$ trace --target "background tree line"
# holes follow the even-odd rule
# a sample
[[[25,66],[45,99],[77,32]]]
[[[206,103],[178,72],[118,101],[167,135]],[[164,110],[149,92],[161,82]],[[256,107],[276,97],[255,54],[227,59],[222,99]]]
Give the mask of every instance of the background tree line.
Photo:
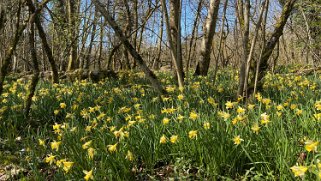
[[[268,69],[275,70],[275,65],[299,63],[316,66],[320,65],[321,47],[321,0],[315,0],[191,0],[182,1],[172,0],[119,0],[115,1],[83,0],[46,0],[40,1],[28,0],[8,1],[0,2],[0,63],[1,67],[0,78],[0,94],[2,89],[5,78],[8,73],[32,73],[32,84],[30,92],[30,100],[41,73],[50,71],[53,83],[59,83],[59,77],[67,72],[84,72],[94,71],[98,74],[102,71],[134,70],[139,69],[144,71],[147,77],[159,92],[165,93],[152,70],[172,70],[176,78],[179,87],[183,87],[189,74],[206,76],[211,67],[214,71],[214,77],[219,68],[229,66],[239,70],[239,88],[236,95],[246,97],[262,88],[264,75]]]

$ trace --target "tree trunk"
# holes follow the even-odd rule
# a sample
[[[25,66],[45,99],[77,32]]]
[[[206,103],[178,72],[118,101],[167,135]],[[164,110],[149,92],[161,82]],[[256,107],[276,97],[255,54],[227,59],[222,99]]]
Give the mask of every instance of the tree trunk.
[[[101,20],[100,32],[100,36],[99,49],[98,65],[98,70],[101,70],[101,65],[103,50],[103,43],[104,31],[103,24],[103,20]]]
[[[159,35],[158,50],[157,56],[154,60],[152,67],[152,68],[157,70],[158,68],[159,70],[159,65],[161,61],[160,57],[161,58],[162,49],[163,33],[164,21],[164,17],[165,16],[161,15],[161,24],[159,28]]]
[[[124,2],[124,4],[126,8],[126,22],[124,30],[124,32],[123,32],[125,36],[129,38],[130,34],[131,34],[132,26],[133,25],[130,11],[130,8],[127,0],[123,0]],[[125,46],[123,50],[123,55],[125,62],[125,69],[129,70],[131,68],[130,63],[130,61],[128,51]],[[135,45],[134,48],[136,49]]]
[[[95,12],[94,15],[94,19],[93,23],[92,28],[90,39],[90,42],[87,55],[86,55],[84,67],[85,69],[89,69],[89,66],[92,52],[93,42],[96,34],[97,18],[97,12]]]
[[[181,50],[178,50],[181,48],[180,41],[180,40],[178,42],[178,38],[180,39],[180,25],[178,25],[180,4],[180,1],[178,2],[174,0],[171,0],[171,16],[170,20],[168,14],[165,0],[161,0],[162,6],[162,8],[165,20],[166,26],[167,38],[168,40],[172,58],[175,68],[179,87],[182,88],[184,87],[184,82],[183,69],[181,55]],[[176,30],[173,26],[177,23]],[[173,17],[176,13],[177,17]],[[177,38],[175,39],[172,38]],[[171,18],[171,22],[170,21]]]
[[[261,23],[264,11],[267,6],[268,1],[264,0],[261,5],[260,12],[259,16],[258,21],[256,24],[254,35],[253,39],[252,39],[250,51],[248,57],[247,56],[246,67],[244,80],[243,93],[243,97],[247,97],[248,96],[247,94],[248,80],[250,69],[251,61],[254,53],[254,49],[256,45],[257,40],[260,26],[261,26]]]
[[[228,0],[225,0],[223,12],[222,21],[220,36],[218,52],[218,56],[215,61],[215,66],[213,80],[213,85],[215,85],[217,72],[218,70],[218,63],[221,57],[221,51],[223,39],[224,33],[224,29],[226,16],[226,12],[227,8]]]
[[[32,62],[33,66],[32,66],[34,73],[32,77],[31,82],[27,91],[27,99],[25,100],[24,107],[24,117],[27,118],[29,117],[30,110],[32,103],[32,97],[34,96],[37,84],[39,80],[39,68],[37,59],[37,55],[35,45],[35,31],[33,22],[30,26],[29,35],[29,41],[31,57]],[[30,11],[30,13],[31,15],[32,11]]]
[[[68,20],[69,26],[68,28],[69,32],[70,48],[69,55],[68,70],[72,70],[78,68],[77,55],[77,50],[78,46],[77,35],[77,13],[76,14],[77,9],[76,0],[68,0],[67,4],[68,10]]]
[[[270,4],[269,0],[267,0],[265,10],[264,18],[262,24],[262,46],[260,54],[259,59],[256,63],[255,76],[254,84],[253,95],[255,96],[257,89],[257,83],[259,71],[260,60],[259,62],[260,58],[261,59],[265,44],[266,44],[266,25],[267,19],[269,8],[269,2]]]
[[[182,54],[181,35],[181,27],[180,23],[181,19],[181,0],[170,0],[170,26],[171,36],[173,43],[174,50],[176,58],[177,64],[177,70],[179,71],[183,79],[183,63]]]
[[[242,39],[243,49],[243,56],[241,60],[241,63],[239,77],[239,84],[237,96],[242,96],[243,94],[243,90],[245,82],[246,63],[248,58],[249,50],[249,34],[250,20],[249,22],[250,16],[250,0],[246,0],[245,8],[244,9],[243,0],[238,0],[237,3],[238,3],[236,7],[237,7],[237,16],[239,20],[239,23],[242,35],[243,35]]]
[[[5,17],[5,12],[4,8],[0,5],[0,31],[4,28],[5,20],[6,20]]]
[[[132,56],[137,62],[137,63],[145,74],[155,89],[161,94],[166,94],[166,92],[161,85],[156,76],[146,65],[144,61],[140,55],[130,43],[127,38],[123,33],[123,32],[117,24],[111,15],[109,14],[108,9],[105,9],[104,5],[98,0],[93,0],[94,3],[97,10],[101,13],[112,28],[117,36],[128,50],[129,52]]]
[[[133,38],[133,45],[136,50],[137,50],[138,46],[137,42],[138,40],[138,36],[139,20],[139,16],[138,12],[139,6],[138,0],[133,0],[134,6],[134,24],[133,26],[135,27],[133,27],[135,31]],[[137,66],[135,60],[133,64],[133,69],[137,68],[135,67]]]
[[[204,27],[204,34],[201,47],[201,55],[200,59],[198,63],[194,74],[197,75],[203,75],[203,76],[207,75],[209,69],[210,61],[211,57],[209,56],[211,55],[212,43],[214,37],[216,26],[217,19],[220,2],[220,0],[211,0],[210,3],[210,8],[208,11],[208,13],[205,26]]]
[[[266,74],[266,72],[268,68],[268,61],[276,45],[283,33],[283,30],[288,19],[290,15],[297,0],[287,0],[286,3],[283,8],[281,15],[278,19],[277,22],[274,27],[274,30],[270,38],[267,42],[262,52],[262,56],[259,61],[260,62],[258,72],[257,91],[261,91],[263,87],[263,79]],[[250,89],[249,91],[253,89],[253,85],[252,86],[248,88]],[[252,79],[252,85],[254,82]]]
[[[3,86],[5,78],[7,74],[10,63],[10,61],[16,48],[20,38],[27,25],[27,24],[20,25],[20,20],[22,5],[22,1],[20,0],[19,3],[19,7],[17,13],[17,17],[16,30],[10,46],[9,47],[8,51],[6,54],[5,58],[2,63],[2,66],[0,72],[0,97],[3,91]],[[34,15],[35,14],[31,15],[34,16]],[[29,18],[31,18],[30,16]]]
[[[189,45],[188,56],[186,64],[186,74],[190,73],[189,72],[191,56],[192,51],[193,47],[193,43],[194,43],[195,36],[197,36],[196,32],[197,32],[198,25],[198,21],[200,16],[201,11],[203,2],[203,0],[200,0],[198,4],[196,15],[196,17],[193,24],[193,28],[191,36],[190,44]]]
[[[52,77],[53,83],[59,83],[58,69],[57,68],[56,63],[53,56],[51,48],[48,42],[46,37],[47,37],[45,32],[41,24],[41,22],[38,14],[41,10],[44,5],[36,9],[32,1],[33,0],[27,0],[27,4],[31,11],[32,12],[35,14],[35,18],[34,21],[37,27],[43,46],[52,70],[53,75]],[[51,0],[46,0],[46,2],[49,2]]]

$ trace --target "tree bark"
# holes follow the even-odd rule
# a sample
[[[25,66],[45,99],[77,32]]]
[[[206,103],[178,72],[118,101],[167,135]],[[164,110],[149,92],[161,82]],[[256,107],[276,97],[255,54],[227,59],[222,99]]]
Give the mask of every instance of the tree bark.
[[[211,57],[209,56],[211,55],[212,43],[214,37],[216,26],[217,19],[220,2],[220,0],[211,0],[210,3],[210,8],[208,12],[206,23],[204,27],[204,34],[201,47],[201,56],[196,68],[194,75],[200,75],[204,76],[207,75],[209,69],[210,61]]]
[[[97,9],[104,17],[109,24],[115,32],[116,35],[122,42],[132,56],[137,62],[137,63],[145,74],[147,78],[151,83],[156,90],[157,91],[161,94],[166,94],[166,92],[161,85],[156,76],[146,65],[144,61],[140,55],[130,43],[127,38],[123,33],[123,32],[117,24],[106,8],[104,6],[99,0],[93,0],[94,4]]]

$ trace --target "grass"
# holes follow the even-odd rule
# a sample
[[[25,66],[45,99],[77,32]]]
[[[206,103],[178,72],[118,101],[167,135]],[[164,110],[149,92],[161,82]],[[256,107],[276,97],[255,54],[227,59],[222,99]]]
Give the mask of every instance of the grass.
[[[319,76],[300,76],[276,74],[268,74],[263,91],[247,104],[234,97],[237,86],[237,73],[229,69],[219,72],[218,85],[212,86],[211,75],[205,77],[191,78],[184,90],[178,90],[170,76],[160,73],[159,77],[169,93],[167,97],[157,95],[146,81],[142,73],[122,72],[119,80],[107,80],[96,83],[85,81],[67,82],[57,85],[53,85],[47,82],[41,82],[38,86],[29,120],[23,119],[22,110],[27,84],[24,80],[7,83],[0,105],[0,163],[12,163],[19,164],[29,172],[20,178],[35,180],[151,180],[172,179],[188,180],[192,179],[225,180],[320,180],[321,166],[319,162],[320,153],[318,150],[320,138],[321,120],[321,82]]]

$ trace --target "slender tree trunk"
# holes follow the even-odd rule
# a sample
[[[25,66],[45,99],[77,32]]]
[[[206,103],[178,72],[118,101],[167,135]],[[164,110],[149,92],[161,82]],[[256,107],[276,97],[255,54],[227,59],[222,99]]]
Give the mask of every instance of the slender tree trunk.
[[[280,53],[280,42],[277,42],[276,49],[276,54],[274,58],[273,59],[272,72],[274,75],[275,71],[275,67],[276,68]]]
[[[79,61],[79,68],[81,69],[85,68],[86,64],[85,66],[86,63],[88,51],[86,51],[86,46],[88,37],[90,33],[90,30],[88,30],[94,26],[94,22],[90,23],[90,18],[84,18],[82,25],[83,31],[81,38],[81,41],[80,48],[79,52],[87,52],[85,53],[80,53],[78,57]],[[93,8],[90,8],[89,11],[85,11],[84,13],[84,17],[90,17],[92,16],[92,12],[91,9]],[[68,37],[71,39],[66,41],[70,41],[72,38],[72,37]],[[87,1],[85,5],[87,8]],[[96,13],[94,9],[94,14]],[[92,46],[91,44],[88,46]],[[70,50],[70,45],[69,48]],[[69,57],[70,59],[70,54]]]
[[[189,45],[188,56],[186,64],[186,71],[185,71],[187,75],[188,78],[189,69],[191,67],[189,66],[190,64],[191,57],[195,36],[197,36],[196,31],[197,33],[198,23],[202,7],[203,1],[204,0],[199,0],[198,6],[197,8],[196,17],[193,24],[193,28],[191,36],[190,44]]]
[[[112,59],[117,50],[119,49],[122,44],[122,43],[117,44],[119,45],[114,46],[110,52],[108,57],[107,66],[106,65],[107,69],[107,70],[111,70],[112,69],[111,64],[112,66],[112,60],[114,59]]]
[[[67,0],[68,2],[67,6],[68,8],[68,19],[69,27],[68,27],[70,39],[70,50],[69,55],[68,70],[73,70],[77,68],[78,68],[77,55],[78,55],[77,51],[78,47],[77,34],[77,12],[76,14],[77,9],[77,5],[76,0]]]
[[[37,59],[37,55],[35,45],[35,34],[34,23],[30,24],[29,37],[29,41],[31,57],[32,62],[33,74],[29,88],[27,91],[27,99],[25,100],[24,107],[24,117],[27,118],[29,117],[30,110],[32,103],[32,97],[34,96],[37,84],[39,80],[39,68]],[[31,12],[30,13],[31,15]]]
[[[129,38],[129,37],[131,33],[133,23],[132,22],[131,14],[129,5],[127,0],[123,0],[124,2],[124,4],[126,8],[126,24],[124,30],[124,32],[123,32],[125,36]],[[130,63],[129,55],[128,51],[125,46],[123,50],[123,55],[125,62],[125,69],[129,70],[131,68]],[[134,48],[136,48],[135,46]]]
[[[94,15],[94,19],[93,23],[92,28],[90,39],[90,43],[89,45],[88,52],[85,59],[85,66],[84,64],[85,69],[89,69],[89,66],[92,52],[93,42],[96,34],[97,18],[97,12],[95,11]]]
[[[0,72],[0,97],[3,91],[3,86],[5,78],[8,72],[9,64],[10,66],[10,61],[18,44],[20,38],[27,25],[27,24],[20,25],[20,20],[22,5],[22,0],[20,0],[19,3],[17,14],[17,17],[16,30],[10,46],[4,60],[3,59],[2,66]],[[35,14],[31,15],[34,16],[34,15]]]
[[[99,50],[98,65],[98,70],[101,70],[102,54],[103,52],[103,41],[104,33],[103,20],[101,19],[100,33],[100,37]]]
[[[161,59],[160,60],[162,51],[163,31],[164,23],[164,17],[162,13],[161,18],[161,24],[159,28],[159,35],[158,50],[157,56],[154,60],[153,65],[152,64],[153,69],[158,69],[159,67],[159,66]]]
[[[255,96],[257,89],[257,83],[259,71],[260,60],[262,56],[263,51],[265,47],[266,41],[266,27],[267,19],[269,8],[269,0],[267,0],[265,10],[264,18],[262,24],[262,46],[259,58],[257,62],[255,63],[257,63],[255,71],[255,75],[254,86],[253,95]]]
[[[282,41],[284,54],[286,58],[286,62],[289,62],[290,60],[290,59],[287,49],[287,44],[283,35],[281,38]]]
[[[133,45],[137,51],[138,49],[138,43],[137,45],[138,37],[138,30],[137,32],[139,25],[139,18],[138,11],[139,7],[138,0],[134,0],[134,26],[133,24],[135,32],[133,38]],[[133,69],[135,69],[137,65],[136,66],[136,61],[134,61],[133,65]]]
[[[303,17],[305,24],[306,28],[307,40],[308,47],[307,45],[307,53],[306,51],[307,57],[307,65],[309,62],[309,55],[310,49],[313,45],[311,44],[313,44],[312,40],[311,31],[310,31],[311,29],[308,22],[307,18],[304,11],[303,10],[301,6],[300,5],[299,9]],[[314,62],[315,61],[312,61],[313,67],[315,67]]]
[[[5,22],[6,21],[5,16],[5,12],[4,8],[0,5],[0,31],[4,28]]]
[[[137,62],[137,63],[145,74],[155,89],[161,94],[166,94],[166,90],[161,86],[161,84],[154,73],[147,67],[144,61],[140,55],[130,43],[127,38],[123,33],[123,32],[109,13],[107,8],[106,10],[104,6],[99,0],[93,0],[94,3],[97,10],[101,13],[112,28],[115,32],[115,33],[127,49],[132,56]]]
[[[246,0],[245,8],[244,9],[243,0],[238,0],[237,8],[237,16],[239,20],[240,29],[242,34],[243,54],[243,58],[242,56],[241,63],[239,77],[239,84],[237,96],[242,96],[243,94],[243,90],[245,82],[246,63],[248,58],[249,50],[249,34],[250,20],[249,22],[250,16],[250,0]]]
[[[221,57],[221,50],[222,44],[224,33],[224,29],[226,16],[226,12],[227,8],[228,0],[225,0],[223,12],[222,21],[220,36],[218,51],[218,56],[215,61],[214,77],[213,78],[213,85],[215,85],[217,72],[218,70],[218,63]]]
[[[201,50],[201,55],[200,59],[198,63],[194,74],[197,75],[203,75],[203,76],[207,75],[209,69],[210,61],[211,57],[209,56],[211,55],[212,43],[214,36],[216,28],[216,25],[218,13],[220,2],[220,0],[211,0],[210,3],[210,8],[208,11],[208,13],[205,26],[204,27],[204,36],[202,41]]]

